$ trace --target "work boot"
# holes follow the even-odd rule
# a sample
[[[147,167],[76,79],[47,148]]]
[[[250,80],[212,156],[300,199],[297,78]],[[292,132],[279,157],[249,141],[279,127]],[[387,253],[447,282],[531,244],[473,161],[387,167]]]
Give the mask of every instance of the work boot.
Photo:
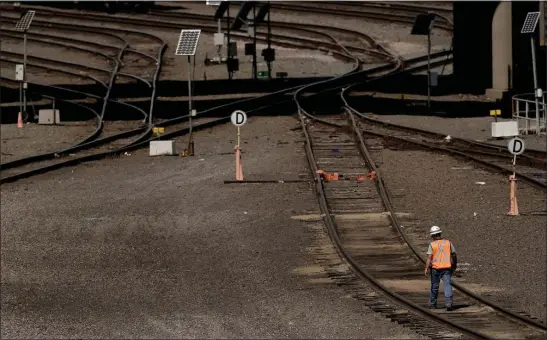
[[[428,304],[428,308],[431,309],[436,309],[437,308],[436,304]]]
[[[450,305],[448,306],[446,306],[446,311],[453,311],[454,310],[452,306]]]

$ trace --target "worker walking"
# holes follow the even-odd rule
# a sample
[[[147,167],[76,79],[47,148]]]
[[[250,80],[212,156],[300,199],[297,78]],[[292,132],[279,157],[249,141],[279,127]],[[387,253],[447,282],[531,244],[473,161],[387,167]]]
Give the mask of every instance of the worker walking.
[[[432,226],[430,230],[430,235],[433,241],[429,245],[427,253],[428,256],[425,269],[425,274],[427,277],[431,270],[431,286],[429,303],[428,305],[431,309],[436,308],[440,281],[442,278],[444,285],[445,306],[447,311],[453,311],[452,300],[452,289],[451,280],[453,272],[457,269],[457,261],[456,250],[453,244],[448,240],[442,238],[442,230],[437,226]]]

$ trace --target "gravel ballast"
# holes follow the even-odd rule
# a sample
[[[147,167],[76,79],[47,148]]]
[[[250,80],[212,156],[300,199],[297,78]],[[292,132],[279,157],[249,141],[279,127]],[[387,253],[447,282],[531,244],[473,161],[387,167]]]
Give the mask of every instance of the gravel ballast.
[[[494,120],[490,117],[460,118],[444,118],[432,116],[389,115],[378,115],[373,118],[395,124],[417,128],[442,133],[453,136],[500,145],[507,145],[508,140],[491,140],[492,137],[491,124]],[[519,136],[525,140],[526,146],[527,147],[539,150],[547,150],[547,139],[545,135],[538,136],[533,134]],[[500,119],[497,121],[510,121],[507,119]]]
[[[236,137],[235,126],[227,125],[195,133],[196,156],[191,158],[171,157],[147,157],[148,149],[139,150],[121,158],[94,162],[45,174],[2,186],[1,194],[2,262],[2,337],[7,338],[293,338],[378,338],[403,339],[418,338],[414,333],[376,315],[336,286],[312,285],[300,275],[295,274],[295,269],[314,265],[314,259],[306,249],[312,242],[304,224],[290,217],[319,211],[310,183],[255,185],[225,185],[221,181],[234,179],[233,141]],[[300,131],[289,131],[297,125],[294,117],[251,118],[242,130],[244,176],[248,179],[297,179],[299,173],[308,173],[302,148]],[[179,138],[177,145],[185,144],[186,138]]]
[[[53,126],[33,124],[25,124],[24,128],[17,128],[17,124],[1,124],[1,159],[2,163],[21,158],[48,152],[56,151],[70,146],[90,135],[97,127],[91,122],[81,122],[81,123],[59,126]]]
[[[546,201],[544,193],[519,181],[517,195],[521,216],[513,217],[507,215],[509,208],[509,185],[507,177],[483,171],[472,165],[447,156],[420,151],[400,151],[384,150],[381,154],[382,165],[381,170],[388,188],[401,188],[407,193],[402,196],[392,198],[396,211],[412,213],[419,221],[418,226],[404,228],[418,245],[423,246],[423,254],[427,249],[425,243],[428,239],[428,230],[433,225],[440,226],[445,236],[453,242],[458,251],[459,269],[462,283],[478,283],[491,295],[483,295],[505,307],[514,307],[545,320],[546,294],[546,217],[545,213]],[[482,186],[475,182],[486,182]]]

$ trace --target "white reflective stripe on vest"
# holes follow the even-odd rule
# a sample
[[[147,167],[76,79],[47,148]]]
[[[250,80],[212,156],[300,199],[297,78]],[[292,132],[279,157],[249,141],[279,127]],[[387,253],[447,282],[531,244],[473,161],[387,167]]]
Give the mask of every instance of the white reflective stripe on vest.
[[[433,268],[437,265],[442,265],[444,264],[443,268],[447,268],[451,266],[450,255],[450,241],[446,240],[443,240],[439,241],[435,241],[436,244],[438,248],[436,254],[434,251],[434,256],[431,263]]]

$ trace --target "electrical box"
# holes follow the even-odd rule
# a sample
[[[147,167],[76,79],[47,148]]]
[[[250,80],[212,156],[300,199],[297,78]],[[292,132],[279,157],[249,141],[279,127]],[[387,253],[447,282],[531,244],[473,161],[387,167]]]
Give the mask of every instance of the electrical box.
[[[438,86],[438,73],[436,72],[430,72],[430,83],[431,87],[435,87]]]
[[[246,43],[245,46],[245,55],[254,55],[255,53],[255,48],[256,48],[254,44],[252,43]]]
[[[171,140],[163,140],[159,141],[151,141],[150,144],[150,156],[171,155],[175,155],[175,142]]]
[[[58,110],[46,109],[40,109],[39,112],[38,120],[38,124],[45,125],[52,125],[58,123],[60,123],[60,111]]]
[[[237,42],[230,42],[228,46],[228,56],[233,56],[231,57],[237,56]]]
[[[229,72],[232,72],[239,71],[239,60],[237,59],[229,59],[226,61],[227,67]]]
[[[493,122],[491,123],[492,133],[492,137],[496,138],[501,137],[512,137],[517,136],[519,135],[518,122],[516,121],[509,121],[505,122]]]
[[[267,48],[265,49],[263,49],[261,54],[266,62],[271,62],[275,61],[275,49]]]
[[[17,64],[15,67],[15,80],[18,81],[23,81],[24,77],[24,65],[22,64]]]
[[[224,33],[214,33],[214,45],[217,46],[224,46],[225,44],[225,40]]]

